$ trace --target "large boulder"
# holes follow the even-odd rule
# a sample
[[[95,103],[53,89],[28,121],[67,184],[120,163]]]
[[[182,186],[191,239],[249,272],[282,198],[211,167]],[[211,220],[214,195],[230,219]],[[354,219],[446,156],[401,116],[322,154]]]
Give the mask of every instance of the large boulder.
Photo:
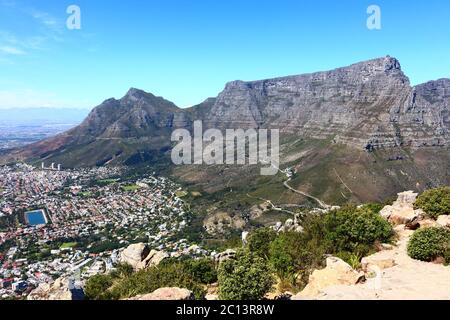
[[[292,300],[298,300],[315,298],[320,294],[322,290],[328,287],[338,285],[354,285],[361,281],[364,277],[364,274],[356,271],[348,264],[342,260],[336,257],[329,257],[326,261],[326,268],[319,270],[315,270],[309,278],[309,282],[305,289],[298,294],[292,297]]]
[[[391,205],[386,206],[380,211],[380,215],[386,219],[393,224],[396,225],[408,224],[419,218],[423,212],[420,210],[414,210],[414,203],[418,195],[412,191],[407,191],[398,194],[398,199]]]
[[[167,253],[163,251],[151,250],[150,252],[144,260],[140,263],[138,267],[139,269],[143,269],[145,268],[159,265],[162,261],[163,260],[170,257],[171,256]]]
[[[135,270],[139,270],[141,267],[141,262],[147,257],[150,252],[149,248],[146,244],[142,243],[135,243],[137,244],[132,244],[130,245],[121,252],[120,258],[120,262],[128,264],[132,266]]]
[[[120,262],[129,264],[137,271],[149,267],[158,265],[162,260],[170,256],[164,251],[150,250],[146,244],[142,243],[130,244],[125,250],[123,250],[120,256]]]
[[[194,294],[190,291],[188,289],[184,289],[175,287],[169,287],[165,288],[160,288],[151,293],[143,295],[139,295],[127,300],[167,300],[165,301],[172,300],[194,300]]]

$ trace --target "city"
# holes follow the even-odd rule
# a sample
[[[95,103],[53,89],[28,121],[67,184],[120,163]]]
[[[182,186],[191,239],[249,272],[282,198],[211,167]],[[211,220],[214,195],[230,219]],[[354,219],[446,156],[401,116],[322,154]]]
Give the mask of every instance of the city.
[[[122,249],[131,243],[144,242],[154,249],[163,250],[174,257],[182,255],[206,255],[206,251],[191,245],[186,240],[176,236],[189,222],[190,214],[181,198],[183,192],[180,187],[166,178],[149,175],[133,181],[123,181],[117,176],[122,176],[125,168],[102,168],[67,170],[56,170],[37,168],[24,164],[0,167],[0,251],[6,253],[0,256],[0,298],[4,299],[25,297],[41,283],[50,283],[63,276],[70,277],[82,281],[96,274],[111,271],[118,262]],[[28,213],[37,211],[43,213],[45,223],[34,225],[27,219]]]

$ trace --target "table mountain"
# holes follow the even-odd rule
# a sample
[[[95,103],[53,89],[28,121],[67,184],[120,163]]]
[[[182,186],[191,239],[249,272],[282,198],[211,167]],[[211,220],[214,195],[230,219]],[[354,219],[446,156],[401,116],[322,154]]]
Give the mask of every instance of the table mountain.
[[[137,89],[130,89],[122,99],[108,99],[93,110],[81,125],[55,137],[20,149],[12,150],[2,158],[2,162],[25,160],[37,163],[42,161],[62,163],[64,167],[98,165],[135,164],[154,161],[162,155],[167,155],[171,149],[170,134],[176,128],[191,128],[194,120],[203,120],[204,127],[231,128],[278,128],[281,132],[282,164],[293,167],[303,176],[297,180],[297,186],[334,202],[352,199],[363,200],[381,198],[401,190],[417,186],[421,188],[432,185],[450,183],[449,171],[450,113],[450,79],[441,79],[412,87],[397,59],[388,56],[329,71],[250,82],[236,81],[228,83],[219,95],[191,108],[181,109],[169,101]],[[224,178],[243,177],[242,171],[249,168],[232,168],[220,179],[223,168],[215,167],[201,168],[188,166],[174,169],[174,173],[213,192],[234,184],[225,182]],[[296,179],[291,181],[296,188]]]

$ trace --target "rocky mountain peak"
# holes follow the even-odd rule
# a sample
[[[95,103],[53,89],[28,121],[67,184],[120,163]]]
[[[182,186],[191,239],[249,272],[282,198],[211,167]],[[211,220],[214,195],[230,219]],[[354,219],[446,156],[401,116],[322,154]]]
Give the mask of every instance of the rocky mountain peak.
[[[152,95],[142,90],[135,88],[130,88],[126,94],[122,99],[134,102],[139,100],[143,98],[151,96]]]

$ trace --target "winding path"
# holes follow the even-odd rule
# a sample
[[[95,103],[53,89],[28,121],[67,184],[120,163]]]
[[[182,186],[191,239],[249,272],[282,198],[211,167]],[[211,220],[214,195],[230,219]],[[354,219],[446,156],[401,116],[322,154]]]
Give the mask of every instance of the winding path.
[[[330,209],[331,207],[332,206],[328,205],[321,200],[313,196],[306,193],[293,188],[294,187],[289,186],[288,182],[291,181],[291,178],[288,178],[283,184],[284,186],[293,192],[299,194],[303,196],[311,199],[317,202],[321,208],[326,209]]]

